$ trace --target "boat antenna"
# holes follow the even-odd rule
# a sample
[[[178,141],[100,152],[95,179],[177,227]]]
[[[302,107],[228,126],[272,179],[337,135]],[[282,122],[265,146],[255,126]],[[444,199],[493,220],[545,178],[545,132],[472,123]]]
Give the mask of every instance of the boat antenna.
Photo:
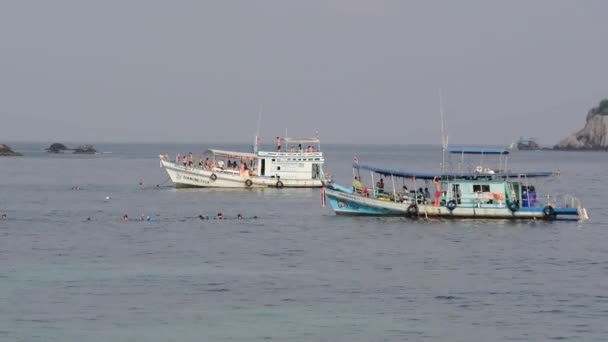
[[[445,172],[445,156],[448,144],[448,137],[445,131],[445,121],[443,107],[443,105],[442,92],[440,87],[439,92],[440,111],[441,127],[441,137],[442,153],[441,172],[442,176]]]
[[[254,152],[258,152],[259,145],[261,144],[260,135],[260,129],[262,114],[262,108],[263,110],[262,104],[260,104],[258,114],[258,118],[256,134],[254,143],[253,150]]]

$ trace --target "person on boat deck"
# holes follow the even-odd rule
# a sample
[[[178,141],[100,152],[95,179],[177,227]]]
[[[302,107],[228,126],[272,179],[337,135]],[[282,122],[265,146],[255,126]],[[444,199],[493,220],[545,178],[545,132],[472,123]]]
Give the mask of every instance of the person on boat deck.
[[[406,185],[403,185],[402,190],[402,194],[401,192],[400,199],[402,203],[407,197],[408,199],[409,191]]]
[[[431,197],[430,193],[427,186],[426,188],[425,186],[424,191],[424,195],[425,199],[430,199]]]
[[[218,167],[223,170],[225,165],[224,160],[221,160],[221,158],[218,162]]]
[[[362,190],[363,186],[361,182],[358,178],[359,177],[355,176],[352,184],[353,186],[353,190],[356,192],[360,193]]]
[[[307,149],[307,152],[310,153],[314,152],[314,151],[313,147],[309,145]]]
[[[441,189],[441,184],[437,177],[436,176],[433,178],[433,182],[435,186],[435,192],[432,204],[436,206],[440,205],[440,200],[442,192]]]
[[[203,159],[202,155],[199,159],[198,165],[200,169],[201,167],[202,169],[203,163]]]
[[[277,136],[276,139],[277,152],[278,151],[282,150],[281,149],[281,138]]]
[[[295,153],[295,147],[291,146],[293,147],[290,147],[289,152],[293,153],[294,151]]]
[[[211,162],[208,157],[207,157],[205,161],[205,165],[207,169],[210,169],[211,167]]]
[[[529,205],[531,207],[535,207],[537,204],[537,195],[534,186],[530,186],[528,191]]]
[[[176,156],[176,159],[175,164],[179,164],[181,158],[181,154],[179,152]]]
[[[186,167],[188,162],[187,157],[185,154],[182,159],[183,166]]]
[[[302,151],[302,146],[300,143],[298,146],[298,152],[302,152],[303,150]]]
[[[379,182],[377,182],[377,186],[380,192],[383,192],[384,190],[384,184],[383,177],[382,179],[381,177]]]
[[[194,158],[192,152],[189,152],[188,164],[191,168],[194,164]]]

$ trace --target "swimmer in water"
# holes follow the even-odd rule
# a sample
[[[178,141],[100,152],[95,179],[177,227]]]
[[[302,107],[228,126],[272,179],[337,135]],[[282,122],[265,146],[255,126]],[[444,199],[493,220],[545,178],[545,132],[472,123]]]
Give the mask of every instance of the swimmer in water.
[[[243,220],[243,216],[239,213],[237,216],[237,219],[241,220],[242,218]]]
[[[3,213],[0,217],[0,219],[7,219],[7,214]]]
[[[127,214],[124,214],[122,217],[122,221],[128,221],[129,219]]]
[[[216,218],[216,219],[221,220],[225,219],[224,218],[223,214],[220,212],[218,212]]]

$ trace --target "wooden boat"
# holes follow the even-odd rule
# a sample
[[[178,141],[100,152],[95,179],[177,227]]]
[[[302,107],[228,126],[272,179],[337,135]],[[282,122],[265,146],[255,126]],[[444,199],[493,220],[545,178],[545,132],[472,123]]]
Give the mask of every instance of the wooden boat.
[[[557,176],[556,172],[508,172],[501,169],[496,170],[479,165],[471,172],[465,172],[462,162],[454,166],[459,170],[452,172],[426,173],[397,170],[353,163],[353,173],[357,180],[352,188],[328,182],[323,191],[336,215],[376,215],[418,217],[522,219],[539,219],[552,220],[564,218],[588,219],[587,213],[578,199],[572,196],[557,196],[541,194],[532,183],[536,179]],[[485,155],[496,155],[505,156],[509,153],[506,149],[472,148],[453,148],[448,151],[454,154],[472,154]],[[359,183],[361,179],[361,171],[369,171],[371,175],[371,187],[366,187]],[[433,193],[422,190],[422,185],[431,181]],[[385,188],[384,178],[390,179],[390,188]],[[501,164],[506,170],[507,162],[505,157]],[[383,184],[374,183],[379,176]]]

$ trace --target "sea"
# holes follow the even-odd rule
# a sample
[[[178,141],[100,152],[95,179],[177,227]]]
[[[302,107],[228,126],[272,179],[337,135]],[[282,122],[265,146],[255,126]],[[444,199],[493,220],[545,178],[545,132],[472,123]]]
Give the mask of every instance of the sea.
[[[437,220],[336,216],[328,205],[323,207],[320,189],[175,189],[159,165],[158,154],[194,153],[197,157],[208,147],[248,151],[246,144],[168,144],[98,143],[96,155],[48,154],[43,150],[52,143],[7,143],[25,156],[0,158],[0,212],[8,216],[0,222],[0,341],[551,341],[608,341],[608,152],[513,151],[509,156],[508,169],[524,171],[559,171],[561,176],[537,182],[538,197],[551,193],[570,194],[578,197],[590,216],[588,221]],[[442,158],[440,146],[412,145],[323,145],[326,172],[330,172],[337,183],[351,184],[353,157],[361,163],[414,171],[439,171]],[[225,220],[212,219],[220,211]],[[364,183],[371,182],[369,175],[362,175]],[[150,215],[155,221],[139,220]],[[127,213],[129,221],[120,220]]]

